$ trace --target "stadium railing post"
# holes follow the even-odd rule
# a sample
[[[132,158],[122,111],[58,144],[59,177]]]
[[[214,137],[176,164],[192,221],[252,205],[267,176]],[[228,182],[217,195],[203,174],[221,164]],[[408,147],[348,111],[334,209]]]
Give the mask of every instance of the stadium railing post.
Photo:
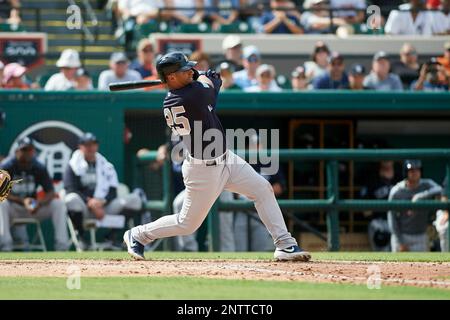
[[[328,249],[331,251],[339,251],[339,213],[337,209],[332,209],[327,212],[327,217]],[[338,174],[337,170],[338,166],[336,160],[332,160],[327,162],[326,168],[327,174],[327,193],[328,199],[333,199],[333,203],[336,204],[339,200],[339,191]]]

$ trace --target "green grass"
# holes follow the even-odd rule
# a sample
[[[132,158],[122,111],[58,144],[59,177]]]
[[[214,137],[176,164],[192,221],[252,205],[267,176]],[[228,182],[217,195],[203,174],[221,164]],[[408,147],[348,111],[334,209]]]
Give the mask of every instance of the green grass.
[[[335,260],[358,261],[382,261],[415,262],[450,262],[450,253],[433,252],[427,253],[394,253],[372,252],[312,252],[313,260]],[[39,252],[29,252],[27,253],[17,252],[11,253],[0,253],[0,260],[23,259],[93,259],[97,260],[102,259],[111,259],[116,260],[129,259],[127,252],[85,252],[81,253],[71,252],[49,252],[45,253]],[[258,259],[269,260],[273,258],[273,254],[269,252],[259,253],[238,253],[228,252],[220,253],[198,252],[194,253],[182,252],[147,252],[145,257],[149,260],[194,259]]]
[[[69,290],[66,286],[67,279],[63,277],[0,277],[0,299],[446,299],[450,299],[450,290],[431,288],[403,287],[399,286],[384,286],[379,290],[369,290],[365,285],[317,284],[289,281],[263,281],[210,279],[187,277],[151,277],[139,276],[137,277],[81,277],[81,290]],[[436,262],[450,262],[450,253],[374,253],[342,252],[318,252],[312,254],[314,260],[381,261]],[[85,252],[81,253],[69,252],[33,252],[25,253],[16,252],[12,253],[0,253],[0,260],[43,259],[105,259],[116,260],[129,259],[128,254],[124,252]],[[268,260],[272,259],[272,253],[195,253],[173,252],[147,252],[147,259],[263,259]]]
[[[15,278],[0,278],[0,299],[176,299],[187,299],[191,300],[200,299],[213,299],[217,300],[226,299],[270,300],[283,299],[291,300],[306,299],[450,299],[450,290],[426,288],[382,286],[380,290],[369,290],[365,285],[342,285],[271,281],[247,281],[176,277],[169,278],[157,277],[127,277],[81,278],[81,290],[67,290],[65,278],[31,278],[27,277]]]

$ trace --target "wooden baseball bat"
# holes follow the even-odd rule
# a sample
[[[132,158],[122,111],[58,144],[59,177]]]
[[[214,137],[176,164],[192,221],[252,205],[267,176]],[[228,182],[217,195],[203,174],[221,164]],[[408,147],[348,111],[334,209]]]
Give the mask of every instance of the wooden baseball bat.
[[[140,80],[138,81],[130,81],[111,83],[109,86],[110,91],[119,91],[135,89],[149,87],[156,86],[162,84],[162,80]]]

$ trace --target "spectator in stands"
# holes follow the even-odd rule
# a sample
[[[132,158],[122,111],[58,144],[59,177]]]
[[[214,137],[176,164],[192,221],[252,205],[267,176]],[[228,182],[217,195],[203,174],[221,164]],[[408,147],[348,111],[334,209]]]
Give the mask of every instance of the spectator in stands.
[[[448,252],[449,250],[449,243],[448,239],[449,239],[448,235],[449,229],[449,214],[448,210],[443,210],[441,209],[436,212],[436,219],[433,223],[439,235],[440,241],[440,248],[442,252]],[[440,200],[444,202],[449,200],[448,199],[445,195],[440,196]]]
[[[425,11],[423,0],[410,0],[410,2],[399,6],[399,10],[392,10],[385,25],[385,34],[402,35],[432,35],[433,18],[431,12]]]
[[[63,178],[65,193],[64,200],[75,228],[80,236],[84,235],[83,220],[89,217],[101,220],[107,215],[118,215],[125,209],[134,211],[138,211],[142,209],[142,201],[138,194],[131,193],[122,198],[118,198],[117,191],[119,183],[116,171],[113,165],[102,155],[98,152],[99,148],[99,144],[98,140],[94,134],[87,132],[80,137],[79,144],[79,148],[73,153],[65,170]]]
[[[204,0],[167,0],[167,8],[178,8],[175,10],[166,10],[167,14],[172,20],[176,24],[180,23],[185,24],[198,24],[202,22],[205,13],[203,9],[204,7]]]
[[[399,76],[402,82],[405,89],[409,89],[412,82],[418,78],[419,74],[420,66],[418,62],[418,56],[416,48],[410,43],[405,43],[402,47],[400,53],[400,61],[393,62],[391,72]]]
[[[109,90],[109,84],[116,82],[131,81],[135,81],[143,79],[142,78],[138,71],[128,69],[129,64],[129,60],[123,52],[116,52],[111,55],[110,60],[110,69],[102,71],[99,76],[98,87],[99,90]]]
[[[445,35],[450,34],[450,0],[441,0],[441,4],[439,5],[437,9],[442,11],[439,11],[431,12],[432,16],[433,23],[432,30],[433,34],[438,35]]]
[[[132,18],[138,24],[144,24],[159,17],[159,11],[164,5],[165,1],[151,0],[118,0],[118,9],[122,19],[124,22]]]
[[[10,89],[30,89],[30,85],[26,83],[25,79],[25,73],[27,72],[27,68],[17,63],[9,63],[4,67],[2,84],[3,82],[3,88]]]
[[[79,68],[76,73],[75,83],[76,81],[75,89],[78,90],[94,90],[93,84],[92,83],[92,79],[89,73],[86,69],[82,68]]]
[[[360,64],[354,64],[351,69],[349,73],[349,89],[352,90],[363,90],[367,89],[364,85],[364,79],[366,75],[366,70],[364,66]]]
[[[205,0],[205,4],[207,8],[207,16],[212,23],[212,30],[218,30],[221,25],[228,25],[233,23],[237,21],[239,14],[240,4],[241,0]]]
[[[411,83],[411,90],[419,91],[438,92],[444,92],[449,90],[449,78],[446,73],[444,68],[438,62],[436,58],[432,58],[431,60],[423,65],[421,69],[419,78],[415,81]]]
[[[333,16],[344,19],[346,23],[351,24],[358,24],[363,23],[365,16],[365,11],[367,6],[365,0],[331,0],[331,8],[336,10],[341,9],[350,9],[347,11],[337,11],[333,12]]]
[[[315,46],[312,56],[312,61],[308,61],[304,63],[307,78],[310,83],[317,78],[326,74],[328,70],[329,64],[329,59],[330,51],[327,45],[323,41],[318,41]]]
[[[306,0],[304,3],[304,8],[310,10],[304,12],[301,17],[301,23],[306,33],[314,34],[317,33],[334,33],[337,27],[348,25],[344,18],[341,18],[334,16],[331,21],[328,9],[330,6],[329,0]]]
[[[152,42],[148,38],[144,38],[139,41],[136,50],[137,54],[137,58],[130,64],[129,68],[136,71],[140,74],[142,78],[144,78],[158,74],[154,65],[155,54]]]
[[[21,22],[21,20],[19,12],[20,6],[20,1],[18,0],[0,0],[0,23],[6,23],[12,25],[19,25]]]
[[[19,141],[14,155],[6,159],[0,164],[0,168],[8,171],[13,179],[22,179],[22,181],[14,186],[7,200],[0,203],[0,229],[2,251],[12,251],[13,240],[10,231],[11,222],[16,218],[35,218],[40,220],[51,218],[53,223],[55,238],[55,249],[58,251],[67,251],[70,245],[67,228],[67,210],[64,202],[59,199],[55,198],[53,183],[45,166],[37,160],[33,142],[29,137],[25,137],[19,140]],[[42,198],[37,196],[37,192],[38,188],[42,188],[45,194]]]
[[[303,32],[300,21],[301,17],[300,13],[296,10],[295,5],[289,0],[271,0],[271,11],[264,13],[261,18],[261,24],[263,25],[263,29],[265,33],[274,34],[302,34]]]
[[[259,50],[255,45],[246,46],[243,50],[243,63],[244,69],[233,73],[233,79],[236,85],[238,85],[241,89],[245,89],[252,86],[257,85],[256,70],[260,64],[261,59],[261,55]]]
[[[429,212],[426,210],[412,210],[396,211],[392,210],[388,212],[388,221],[391,233],[391,246],[393,252],[414,251],[429,251],[428,237],[426,231],[428,226]],[[389,196],[389,201],[394,200],[411,200],[415,202],[426,199],[431,199],[441,194],[442,188],[431,179],[422,179],[422,165],[420,160],[406,160],[404,164],[404,169],[406,173],[406,178],[395,185],[391,190]]]
[[[364,82],[364,86],[372,90],[383,91],[403,91],[403,86],[400,79],[398,75],[390,73],[390,60],[388,55],[384,51],[380,51],[375,54],[373,60],[371,73],[365,77]]]
[[[395,184],[396,178],[394,166],[394,162],[390,160],[385,161],[380,161],[378,164],[378,170],[376,171],[376,175],[368,173],[366,184],[361,188],[360,197],[363,199],[388,200],[389,194],[392,188]],[[371,220],[368,226],[368,234],[371,247],[373,251],[391,251],[390,240],[391,236],[387,219],[387,213],[384,211],[365,211],[363,216],[370,217]]]
[[[2,87],[3,81],[4,65],[2,61],[0,59],[0,88]]]
[[[266,64],[262,64],[257,68],[256,73],[257,85],[252,86],[244,89],[244,91],[249,92],[281,92],[282,90],[277,84],[275,80],[276,74],[275,68],[271,65]]]
[[[45,86],[45,91],[64,91],[74,89],[76,85],[75,78],[77,69],[81,67],[81,63],[80,61],[78,52],[72,49],[65,49],[56,63],[56,65],[60,70],[60,72],[51,76],[48,80]]]
[[[439,64],[443,66],[446,71],[447,76],[450,77],[450,41],[449,41],[445,43],[444,48],[445,49],[444,54],[442,57],[438,57],[437,60],[439,63]]]
[[[306,72],[304,67],[302,66],[298,66],[292,71],[291,76],[291,82],[292,90],[295,91],[303,91],[308,90],[308,80],[306,76]]]
[[[195,67],[196,70],[200,71],[204,71],[206,72],[209,68],[210,70],[211,62],[209,55],[204,52],[200,51],[195,51],[190,55],[189,59],[192,61],[197,61],[197,65]]]
[[[222,91],[229,90],[241,90],[241,88],[235,84],[233,78],[233,74],[234,70],[232,65],[227,62],[222,62],[217,68],[217,72],[219,72],[222,79],[222,84],[221,89]]]
[[[232,66],[235,71],[243,70],[242,55],[243,54],[241,38],[237,35],[232,34],[225,37],[222,43],[222,47],[224,52],[225,58],[226,59],[220,62],[227,62]]]
[[[337,52],[333,52],[330,56],[330,62],[327,73],[319,77],[314,79],[313,84],[313,89],[349,89],[349,82],[348,77],[345,71],[345,65],[343,56]]]

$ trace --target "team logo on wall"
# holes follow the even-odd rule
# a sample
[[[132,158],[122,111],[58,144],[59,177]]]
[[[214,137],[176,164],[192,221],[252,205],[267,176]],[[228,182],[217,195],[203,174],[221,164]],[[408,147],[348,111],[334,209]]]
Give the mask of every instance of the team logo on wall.
[[[66,166],[70,159],[72,153],[78,146],[79,137],[84,133],[80,129],[68,123],[60,121],[45,121],[34,124],[26,129],[16,137],[9,150],[9,154],[12,155],[17,147],[18,141],[24,137],[27,136],[33,139],[38,159],[40,162],[45,164],[49,173],[51,178],[55,181],[60,181]]]

